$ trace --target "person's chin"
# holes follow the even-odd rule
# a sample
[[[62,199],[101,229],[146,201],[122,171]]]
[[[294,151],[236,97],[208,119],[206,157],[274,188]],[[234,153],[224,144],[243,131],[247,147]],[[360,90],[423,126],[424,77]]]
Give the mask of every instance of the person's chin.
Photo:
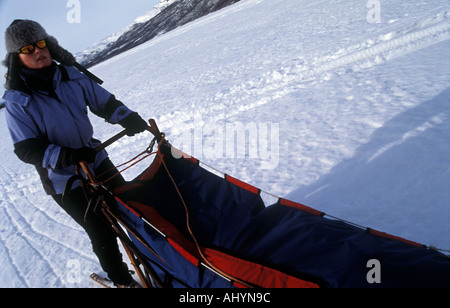
[[[47,58],[43,58],[45,59],[41,59],[37,61],[36,61],[35,65],[36,69],[41,69],[47,67],[51,65],[52,61]]]

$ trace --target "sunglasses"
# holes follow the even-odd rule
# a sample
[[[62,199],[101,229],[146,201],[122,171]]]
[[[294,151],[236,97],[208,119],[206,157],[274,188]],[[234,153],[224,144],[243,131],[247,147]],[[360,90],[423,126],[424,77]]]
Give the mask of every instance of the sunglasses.
[[[48,46],[45,40],[40,40],[34,44],[28,45],[21,48],[20,49],[18,52],[19,53],[25,54],[29,54],[35,51],[35,46],[39,48],[39,49],[43,49]]]

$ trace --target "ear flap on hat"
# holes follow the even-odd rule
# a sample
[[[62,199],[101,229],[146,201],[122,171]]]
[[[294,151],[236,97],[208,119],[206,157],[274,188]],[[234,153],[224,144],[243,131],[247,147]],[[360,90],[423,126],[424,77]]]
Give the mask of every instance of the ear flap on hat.
[[[48,36],[47,40],[46,38],[47,46],[51,54],[53,60],[55,60],[64,65],[69,66],[73,66],[76,62],[76,60],[72,53],[61,47],[55,37],[51,36]]]
[[[16,53],[9,53],[6,57],[2,63],[2,64],[8,68],[8,70],[7,74],[5,74],[6,81],[4,87],[8,90],[22,90],[23,88],[23,82],[19,77],[19,67],[20,67],[19,63],[18,54]]]

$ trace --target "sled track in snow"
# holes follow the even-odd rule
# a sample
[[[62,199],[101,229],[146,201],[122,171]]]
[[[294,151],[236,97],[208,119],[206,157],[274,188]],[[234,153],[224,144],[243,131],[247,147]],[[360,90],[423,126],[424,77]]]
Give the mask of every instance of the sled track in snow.
[[[64,265],[68,260],[58,258],[63,252],[78,256],[95,261],[82,250],[78,250],[64,242],[65,234],[51,234],[54,229],[63,230],[72,230],[77,231],[47,214],[44,210],[35,205],[30,198],[32,194],[26,186],[17,181],[18,176],[13,175],[2,166],[0,170],[1,178],[0,193],[1,199],[0,214],[2,218],[0,225],[0,253],[4,266],[12,267],[15,277],[8,277],[16,287],[35,287],[33,280],[34,273],[45,273],[44,278],[51,285],[65,285],[61,279],[64,275]],[[47,284],[43,281],[43,285]]]
[[[331,56],[321,59],[311,67],[310,72],[305,76],[307,81],[321,75],[327,72],[331,72],[340,68],[355,65],[359,68],[363,68],[384,63],[396,58],[427,47],[434,44],[450,39],[450,15],[446,12],[421,23],[416,23],[408,27],[401,31],[387,33],[378,37],[376,41],[370,40],[358,45],[352,46]]]
[[[380,35],[375,39],[368,39],[361,43],[340,50],[332,54],[323,56],[308,62],[308,59],[292,61],[283,66],[218,93],[202,109],[202,114],[214,115],[214,121],[221,120],[235,116],[241,113],[264,105],[276,99],[313,84],[327,81],[335,77],[354,71],[361,70],[386,63],[394,59],[444,41],[450,39],[450,12],[444,11],[431,18],[415,23],[397,31]],[[192,121],[195,111],[188,112],[183,114],[167,115],[161,121],[170,121],[176,123],[182,122],[185,127],[194,128]]]
[[[0,236],[0,254],[5,256],[2,260],[4,265],[8,265],[13,268],[13,273],[14,271],[16,275],[21,284],[25,287],[29,287],[24,276],[22,274],[17,265],[15,264],[14,257],[7,245],[6,240],[2,237],[4,236]],[[6,214],[6,210],[4,208],[0,208],[0,213],[1,217],[5,218],[9,218]]]
[[[251,97],[261,97],[256,102],[248,104],[234,101],[233,104],[241,106],[236,110],[230,110],[226,112],[227,117],[266,104],[275,98],[284,96],[301,88],[305,88],[310,84],[330,80],[333,76],[345,74],[349,70],[359,70],[382,64],[407,54],[450,39],[450,14],[446,11],[432,18],[412,25],[402,30],[381,35],[375,40],[368,39],[363,43],[351,46],[328,56],[324,56],[309,63],[291,63],[285,67],[267,73],[253,80],[248,81],[230,90],[230,97],[237,97],[236,92],[240,93],[242,100],[249,101]],[[227,102],[226,93],[222,99]]]

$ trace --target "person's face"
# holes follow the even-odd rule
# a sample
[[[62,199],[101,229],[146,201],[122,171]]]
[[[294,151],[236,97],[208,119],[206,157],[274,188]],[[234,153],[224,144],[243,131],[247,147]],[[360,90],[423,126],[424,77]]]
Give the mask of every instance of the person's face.
[[[42,49],[35,47],[33,52],[27,54],[21,53],[19,53],[19,57],[21,61],[24,66],[30,69],[41,69],[50,66],[52,63],[52,59],[48,47],[46,47]]]

